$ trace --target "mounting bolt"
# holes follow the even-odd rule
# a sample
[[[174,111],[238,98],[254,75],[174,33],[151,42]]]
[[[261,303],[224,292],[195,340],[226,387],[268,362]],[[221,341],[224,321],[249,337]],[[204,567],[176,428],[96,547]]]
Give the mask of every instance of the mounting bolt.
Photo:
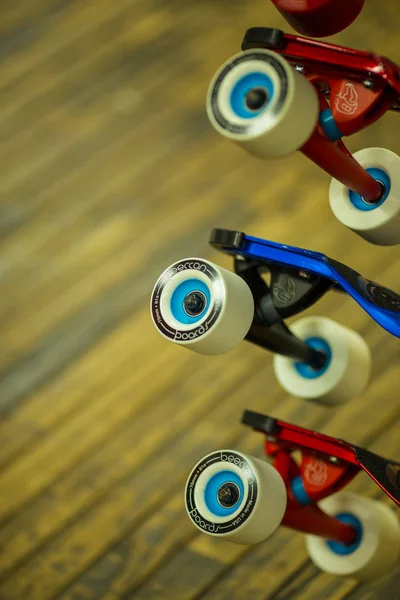
[[[374,83],[371,79],[365,79],[363,82],[364,87],[368,88],[366,89],[371,89],[373,88],[375,84]]]
[[[340,460],[336,457],[334,456],[330,456],[329,458],[329,462],[331,462],[331,463],[336,465],[340,464]]]
[[[300,73],[304,73],[305,70],[303,65],[299,64],[296,64],[295,66],[295,70]]]

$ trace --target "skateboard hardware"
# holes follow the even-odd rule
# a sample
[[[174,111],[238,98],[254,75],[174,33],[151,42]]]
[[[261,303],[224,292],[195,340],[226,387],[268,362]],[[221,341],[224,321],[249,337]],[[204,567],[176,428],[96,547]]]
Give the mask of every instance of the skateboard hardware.
[[[252,28],[247,31],[242,42],[242,52],[232,57],[218,70],[210,85],[207,100],[208,116],[214,128],[222,135],[236,142],[254,156],[265,159],[282,157],[298,150],[333,177],[330,189],[330,204],[335,216],[345,225],[372,243],[383,245],[400,244],[400,158],[391,151],[380,148],[370,148],[351,154],[344,145],[343,138],[360,131],[375,122],[389,110],[399,111],[400,105],[400,68],[386,57],[285,33],[280,30],[268,28]]]
[[[395,566],[400,554],[400,524],[392,510],[383,503],[342,491],[344,487],[361,471],[365,471],[396,504],[400,507],[400,482],[398,476],[400,463],[389,460],[350,443],[255,412],[247,410],[242,415],[242,423],[265,435],[265,452],[273,464],[227,449],[213,452],[199,461],[190,474],[186,485],[185,502],[189,517],[195,526],[207,534],[242,544],[258,543],[271,535],[281,524],[306,534],[306,545],[311,560],[324,571],[338,575],[349,575],[364,580],[371,580],[387,573]],[[220,498],[230,500],[224,505]]]
[[[366,52],[290,34],[276,29],[259,27],[247,29],[241,45],[243,51],[253,49],[267,49],[282,55],[290,64],[299,70],[316,86],[323,97],[329,100],[334,120],[343,136],[349,136],[371,125],[388,110],[400,111],[400,67],[386,57],[373,53]],[[347,110],[336,100],[347,93],[349,97]],[[357,98],[357,102],[349,96],[354,88]],[[348,84],[353,84],[350,90]]]
[[[256,28],[247,30],[242,43],[242,50],[265,48],[281,54],[291,64],[297,68],[301,67],[302,74],[313,83],[318,92],[320,104],[320,118],[316,130],[300,151],[331,175],[359,194],[367,202],[379,202],[382,196],[382,189],[379,183],[358,166],[342,142],[334,143],[343,136],[349,136],[369,126],[382,116],[388,110],[399,110],[400,86],[400,68],[387,58],[378,55],[288,34],[281,31],[265,28]]]
[[[272,417],[246,410],[242,417],[242,423],[266,435],[265,450],[266,454],[271,457],[277,457],[281,452],[288,453],[298,450],[302,451],[303,461],[299,472],[304,472],[308,460],[316,458],[326,464],[326,471],[327,475],[324,483],[319,482],[318,486],[312,484],[309,479],[305,479],[303,483],[306,494],[315,503],[336,492],[345,485],[361,470],[367,473],[377,484],[396,504],[400,507],[400,476],[399,478],[400,463],[386,459],[369,451],[345,441],[328,436],[324,434],[281,421]],[[287,484],[289,484],[289,471],[280,470],[279,463],[276,467]]]
[[[364,277],[345,265],[320,253],[289,246],[249,236],[242,232],[213,229],[209,241],[213,247],[235,257],[235,268],[240,275],[244,274],[247,263],[254,269],[267,268],[271,273],[272,290],[276,289],[273,284],[278,282],[278,292],[272,294],[272,301],[277,312],[284,317],[292,316],[316,302],[329,289],[347,293],[380,325],[395,336],[400,338],[400,295]],[[285,284],[288,293],[279,294],[279,278],[283,275],[286,279]]]
[[[388,150],[373,147],[351,155],[341,139],[368,127],[388,111],[400,111],[400,67],[383,56],[326,43],[268,28],[251,28],[245,34],[241,53],[229,59],[217,73],[208,90],[207,111],[214,128],[258,158],[278,158],[299,150],[333,177],[330,188],[330,208],[341,222],[372,243],[384,245],[400,244],[400,158]],[[155,326],[165,338],[203,354],[218,354],[230,350],[243,339],[274,352],[274,372],[282,387],[291,394],[329,404],[342,403],[364,391],[370,374],[371,360],[367,346],[358,334],[323,317],[306,317],[288,326],[284,321],[313,305],[329,290],[349,294],[384,330],[400,338],[400,296],[324,254],[246,235],[239,231],[212,229],[209,245],[233,257],[234,273],[201,258],[189,258],[178,261],[163,271],[152,292],[151,311]],[[305,533],[308,556],[321,570],[331,574],[373,580],[390,572],[400,558],[400,522],[385,503],[342,491],[362,470],[400,507],[400,464],[343,440],[279,420],[274,417],[246,410],[241,423],[264,435],[267,462],[230,449],[216,450],[199,461],[190,473],[185,490],[185,504],[189,518],[198,529],[207,534],[241,544],[257,543],[272,535],[280,525]],[[353,22],[363,8],[364,0],[270,0],[299,34],[321,37],[337,33]]]
[[[305,317],[288,326],[284,320],[300,313],[315,303],[330,289],[350,295],[375,321],[393,335],[400,337],[400,295],[363,277],[352,269],[320,253],[276,243],[247,235],[243,232],[215,229],[211,232],[210,245],[232,256],[234,260],[234,273],[201,258],[189,258],[178,261],[166,269],[159,278],[154,288],[151,300],[151,310],[154,323],[159,332],[170,341],[203,354],[218,354],[229,351],[244,339],[274,353],[274,372],[281,386],[292,395],[329,404],[342,403],[362,393],[367,386],[371,368],[371,358],[367,345],[357,333],[324,317]],[[188,305],[197,307],[197,312],[189,314]]]

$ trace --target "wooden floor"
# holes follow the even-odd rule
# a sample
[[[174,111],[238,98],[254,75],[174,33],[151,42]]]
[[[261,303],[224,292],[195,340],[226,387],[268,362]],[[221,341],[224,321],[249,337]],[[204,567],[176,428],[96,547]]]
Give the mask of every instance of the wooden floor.
[[[369,343],[374,361],[372,383],[364,396],[332,411],[284,395],[273,376],[271,355],[245,343],[221,357],[203,357],[166,343],[152,327],[148,306],[152,286],[162,269],[180,257],[201,255],[229,268],[230,262],[207,246],[210,229],[216,226],[244,230],[251,234],[320,251],[345,262],[367,276],[399,291],[400,247],[379,248],[367,244],[336,222],[327,204],[329,178],[300,155],[269,163],[258,162],[214,134],[205,116],[204,99],[209,80],[221,63],[238,50],[246,27],[261,25],[289,28],[267,0],[80,0],[2,0],[0,27],[0,171],[1,178],[0,255],[0,500],[0,600],[85,600],[148,599],[399,600],[400,573],[368,586],[320,574],[308,561],[301,535],[282,529],[268,541],[250,548],[214,541],[196,532],[183,512],[183,487],[191,466],[206,453],[226,445],[262,457],[262,438],[239,425],[243,408],[261,411],[336,435],[399,459],[399,341],[377,326],[351,299],[331,293],[309,312],[329,316],[359,331]],[[349,30],[333,39],[350,46],[378,51],[400,62],[398,0],[367,1],[363,15]],[[352,150],[376,144],[400,152],[400,115],[391,114],[349,142]],[[351,487],[370,496],[383,497],[369,479],[361,474]]]

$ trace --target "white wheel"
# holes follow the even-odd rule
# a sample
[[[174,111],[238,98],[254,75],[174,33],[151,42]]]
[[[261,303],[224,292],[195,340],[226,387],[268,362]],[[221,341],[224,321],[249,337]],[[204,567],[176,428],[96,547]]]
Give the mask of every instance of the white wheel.
[[[279,382],[286,391],[295,396],[331,405],[344,403],[352,398],[361,394],[366,387],[369,379],[371,368],[371,358],[368,346],[361,336],[355,332],[325,317],[306,317],[294,323],[291,327],[292,332],[316,349],[323,351],[327,358],[325,365],[320,369],[316,370],[305,364],[280,355],[274,355],[274,371]]]
[[[383,503],[351,493],[339,493],[320,502],[319,506],[326,512],[355,527],[359,533],[357,540],[350,546],[334,542],[328,542],[322,538],[312,535],[306,535],[306,546],[310,558],[321,570],[333,575],[353,577],[360,580],[369,581],[376,579],[390,572],[399,560],[400,556],[400,524],[394,512]]]
[[[287,500],[285,484],[277,470],[269,463],[232,450],[221,450],[209,454],[198,463],[189,476],[185,491],[185,503],[188,514],[194,525],[207,534],[240,544],[251,544],[260,542],[270,536],[279,526],[285,513]]]
[[[379,148],[370,148],[355,152],[354,157],[373,177],[381,182],[386,190],[381,200],[375,204],[368,203],[360,196],[336,180],[332,179],[329,192],[331,208],[337,219],[366,240],[377,245],[394,245],[400,243],[400,157],[387,149]]]
[[[170,341],[189,348],[201,354],[219,354],[229,351],[245,337],[251,325],[254,314],[254,301],[250,289],[243,279],[237,275],[208,261],[198,258],[188,258],[179,261],[167,268],[159,278],[154,288],[151,299],[151,312],[154,324],[159,332]]]
[[[288,62],[279,55],[270,51],[258,49],[243,52],[234,56],[223,65],[212,80],[207,97],[207,112],[213,126],[222,135],[240,144],[251,154],[260,158],[275,158],[287,155],[302,147],[311,135],[317,123],[319,111],[319,104],[316,90],[307,79],[292,68]]]

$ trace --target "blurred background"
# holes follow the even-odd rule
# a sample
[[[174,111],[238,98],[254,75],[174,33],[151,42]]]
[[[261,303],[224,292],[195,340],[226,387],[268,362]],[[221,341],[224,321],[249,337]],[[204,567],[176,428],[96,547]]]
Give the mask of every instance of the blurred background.
[[[243,547],[215,541],[197,532],[184,514],[183,491],[186,478],[195,461],[214,449],[230,447],[262,457],[263,437],[239,425],[245,407],[347,439],[399,460],[399,343],[366,315],[350,298],[330,293],[307,313],[328,316],[358,331],[367,340],[374,359],[372,382],[363,397],[330,410],[285,395],[272,374],[272,355],[245,342],[229,353],[218,357],[200,356],[168,343],[153,329],[148,306],[153,283],[168,264],[186,256],[203,256],[231,269],[231,260],[208,247],[209,230],[219,226],[325,253],[399,292],[400,248],[371,246],[334,219],[328,204],[329,177],[299,154],[278,161],[260,162],[213,132],[205,114],[205,96],[209,81],[221,63],[239,50],[243,34],[250,26],[273,26],[292,32],[268,0],[126,0],[110,1],[2,0],[0,28],[0,173],[1,177],[0,236],[0,371],[0,599],[112,600],[133,598],[212,599],[399,599],[400,572],[368,587],[319,573],[308,560],[301,535],[282,529],[260,546]],[[356,48],[376,51],[400,62],[398,1],[367,1],[363,13],[349,29],[329,40]],[[351,150],[380,145],[399,153],[400,114],[389,113],[368,130],[347,140]],[[351,487],[369,496],[382,497],[371,480],[361,474]]]

